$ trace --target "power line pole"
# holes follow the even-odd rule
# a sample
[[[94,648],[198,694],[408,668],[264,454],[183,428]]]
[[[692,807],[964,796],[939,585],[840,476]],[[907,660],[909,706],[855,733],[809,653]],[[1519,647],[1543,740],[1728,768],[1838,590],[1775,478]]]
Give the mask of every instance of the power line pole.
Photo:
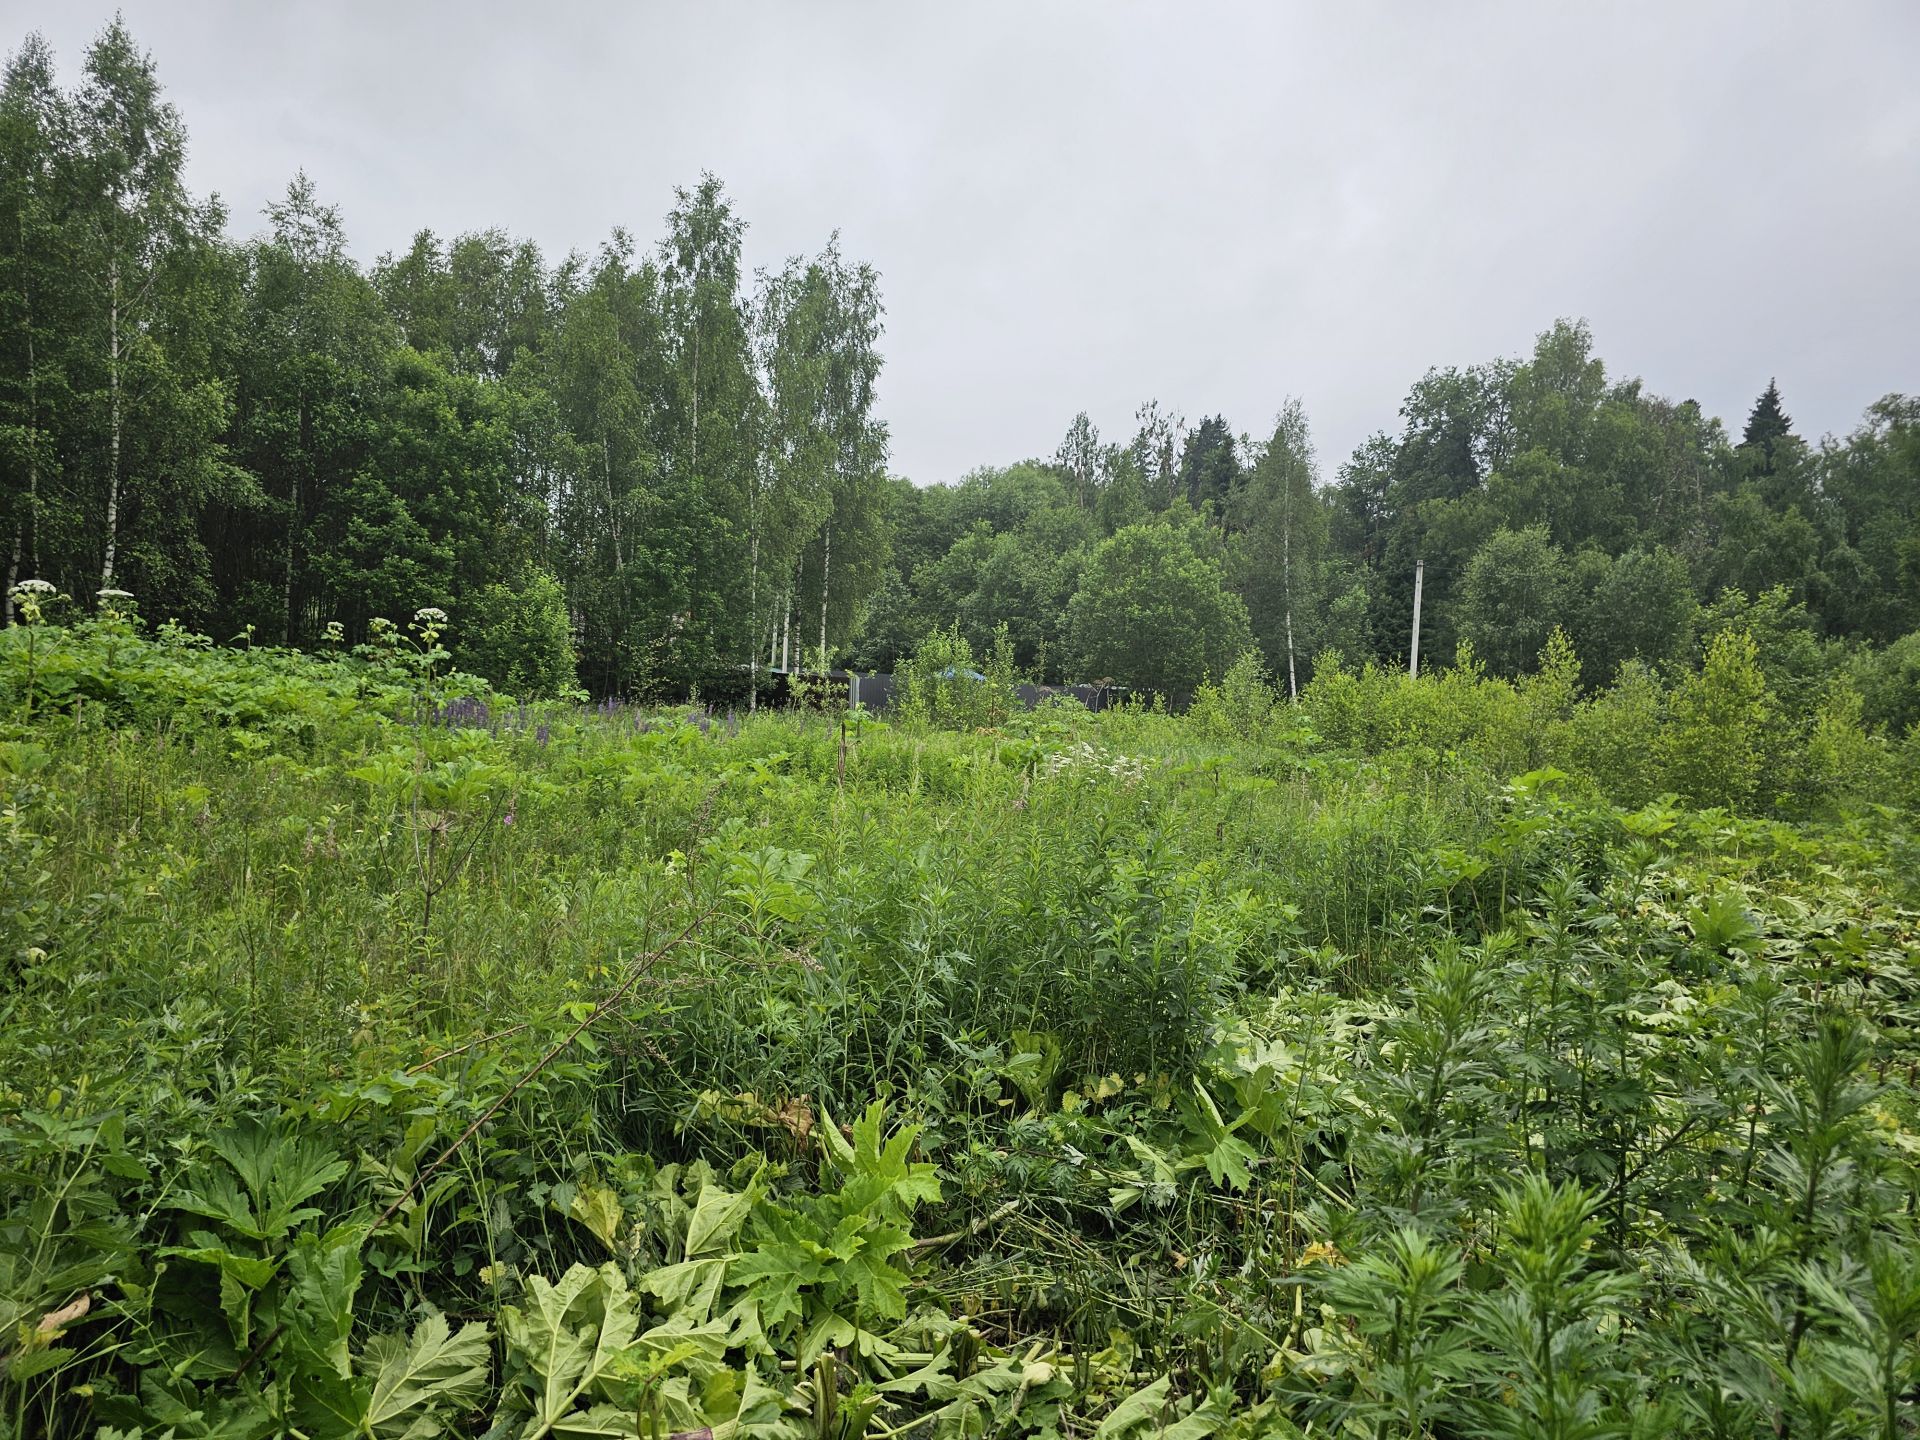
[[[1414,591],[1410,662],[1409,668],[1410,678],[1417,679],[1419,672],[1419,652],[1423,583],[1424,560],[1417,560]]]

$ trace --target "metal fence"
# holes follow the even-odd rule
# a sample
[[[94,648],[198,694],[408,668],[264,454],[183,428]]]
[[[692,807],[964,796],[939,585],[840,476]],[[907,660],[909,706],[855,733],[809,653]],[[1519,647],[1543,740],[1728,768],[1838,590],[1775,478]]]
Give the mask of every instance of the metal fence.
[[[874,713],[883,713],[893,707],[896,694],[895,675],[876,672],[864,674],[842,670],[771,669],[762,673],[768,677],[769,690],[764,692],[766,704],[791,704],[809,689],[839,699],[843,694],[848,704],[857,704]],[[1125,686],[1080,684],[1060,686],[1025,684],[1014,687],[1019,700],[1031,709],[1053,698],[1073,698],[1091,711],[1100,711],[1113,705],[1130,692]]]

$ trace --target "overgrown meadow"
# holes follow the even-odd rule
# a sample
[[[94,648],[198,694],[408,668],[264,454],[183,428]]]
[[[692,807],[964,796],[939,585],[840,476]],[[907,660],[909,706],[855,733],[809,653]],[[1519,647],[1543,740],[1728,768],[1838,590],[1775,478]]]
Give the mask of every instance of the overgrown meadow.
[[[1913,1436],[1920,1402],[1920,1146],[1914,744],[1864,731],[1843,700],[1783,707],[1737,633],[1671,689],[1648,674],[1583,698],[1570,652],[1514,684],[1462,664],[1423,680],[1324,663],[1296,708],[1243,666],[1184,715],[993,707],[959,731],[931,704],[899,717],[517,704],[444,669],[434,617],[356,656],[218,649],[114,618],[0,633],[0,1433],[23,1436],[726,1437]]]

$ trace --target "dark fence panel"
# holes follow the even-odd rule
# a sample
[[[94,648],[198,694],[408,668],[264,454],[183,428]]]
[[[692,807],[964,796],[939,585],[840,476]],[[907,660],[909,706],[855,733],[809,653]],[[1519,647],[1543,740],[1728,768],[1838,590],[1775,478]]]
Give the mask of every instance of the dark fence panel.
[[[851,674],[846,671],[790,671],[774,669],[767,672],[763,695],[774,705],[794,703],[794,682],[820,690],[829,704],[840,699],[858,703],[873,714],[891,710],[896,698],[896,677],[891,673]],[[1112,707],[1131,692],[1125,686],[1087,684],[1064,686],[1024,684],[1015,687],[1018,698],[1030,709],[1056,697],[1069,697],[1096,712]]]

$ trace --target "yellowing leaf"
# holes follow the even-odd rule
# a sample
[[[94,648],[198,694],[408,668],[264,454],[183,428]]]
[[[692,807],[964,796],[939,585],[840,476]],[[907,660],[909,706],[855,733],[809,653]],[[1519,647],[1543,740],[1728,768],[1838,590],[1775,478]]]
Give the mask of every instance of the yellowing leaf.
[[[615,1253],[617,1239],[624,1217],[618,1196],[608,1187],[588,1181],[576,1191],[568,1211],[570,1217],[581,1223],[597,1237],[610,1253]]]

